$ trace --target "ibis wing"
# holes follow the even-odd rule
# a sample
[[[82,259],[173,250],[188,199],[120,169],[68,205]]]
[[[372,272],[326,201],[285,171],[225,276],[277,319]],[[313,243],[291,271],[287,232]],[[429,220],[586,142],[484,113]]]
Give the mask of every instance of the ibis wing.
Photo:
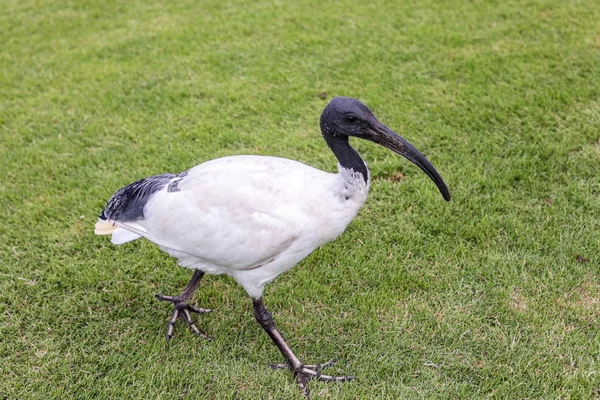
[[[312,218],[306,207],[319,202],[303,201],[303,190],[299,190],[269,171],[255,171],[245,174],[238,170],[234,173],[226,168],[214,170],[209,174],[202,170],[192,170],[178,185],[178,191],[161,190],[152,197],[144,209],[144,219],[135,221],[146,229],[144,236],[172,255],[178,257],[181,265],[203,268],[208,271],[213,267],[240,270],[255,268],[275,258],[295,241],[306,228],[307,219]]]

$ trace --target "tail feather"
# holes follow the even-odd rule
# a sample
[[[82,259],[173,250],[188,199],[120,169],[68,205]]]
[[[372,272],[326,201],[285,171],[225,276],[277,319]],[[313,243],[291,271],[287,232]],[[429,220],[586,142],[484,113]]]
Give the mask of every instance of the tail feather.
[[[117,227],[116,226],[113,220],[104,220],[101,218],[99,218],[95,225],[94,229],[94,233],[97,235],[109,235],[113,233]]]
[[[118,227],[113,233],[111,237],[111,242],[116,245],[122,244],[131,241],[135,240],[141,237],[141,236],[135,233],[125,229]]]
[[[130,241],[135,240],[142,236],[137,233],[133,232],[126,228],[118,226],[114,221],[106,219],[99,218],[95,226],[94,233],[97,235],[111,235],[111,242],[116,245],[125,243]],[[134,228],[137,228],[136,224],[132,224]]]

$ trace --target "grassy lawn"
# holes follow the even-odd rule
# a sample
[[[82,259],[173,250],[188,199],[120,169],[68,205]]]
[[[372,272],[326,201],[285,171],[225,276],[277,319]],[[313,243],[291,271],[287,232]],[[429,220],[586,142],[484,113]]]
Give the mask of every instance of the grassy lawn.
[[[328,399],[415,398],[600,399],[600,8],[594,0],[570,1],[318,1],[93,1],[3,0],[0,9],[0,398],[255,399],[302,398],[288,371],[271,371],[266,365],[283,359],[252,316],[250,299],[231,278],[207,276],[194,298],[195,305],[217,309],[197,322],[214,340],[210,344],[192,335],[181,323],[168,347],[163,336],[171,307],[154,299],[154,293],[179,294],[191,275],[149,242],[138,241],[117,247],[91,233],[98,214],[113,191],[139,178],[165,172],[179,172],[212,158],[237,154],[275,155],[294,159],[334,172],[336,161],[319,135],[318,116],[329,98],[341,94],[362,99],[382,121],[418,147],[440,171],[454,198],[445,204],[432,182],[413,165],[374,144],[353,142],[370,166],[373,181],[366,205],[340,238],[321,248],[266,288],[264,299],[291,348],[308,364],[338,357],[342,360],[328,372],[355,375],[356,381],[344,384],[310,383],[312,397]]]

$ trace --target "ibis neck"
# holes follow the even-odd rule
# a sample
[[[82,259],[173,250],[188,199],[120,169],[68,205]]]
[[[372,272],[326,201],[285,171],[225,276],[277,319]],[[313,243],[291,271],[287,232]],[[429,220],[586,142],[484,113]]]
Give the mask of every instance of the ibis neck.
[[[365,182],[368,183],[368,171],[365,163],[355,149],[350,146],[348,137],[344,136],[324,135],[324,138],[330,148],[338,160],[339,164],[344,168],[361,174]]]

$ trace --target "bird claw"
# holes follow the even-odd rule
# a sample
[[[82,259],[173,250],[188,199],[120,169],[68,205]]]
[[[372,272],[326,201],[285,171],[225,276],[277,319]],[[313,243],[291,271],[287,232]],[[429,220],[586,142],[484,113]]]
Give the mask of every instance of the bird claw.
[[[174,306],[174,309],[167,327],[166,338],[167,343],[173,337],[174,333],[175,324],[178,318],[182,318],[193,333],[209,341],[213,339],[198,329],[192,320],[191,313],[203,314],[215,311],[212,309],[207,309],[195,307],[188,304],[180,296],[168,296],[156,294],[155,297],[160,301],[165,301],[172,302]]]
[[[354,376],[335,376],[325,375],[321,373],[322,370],[335,364],[339,359],[333,359],[321,364],[302,365],[298,368],[294,368],[287,364],[272,364],[268,365],[274,370],[288,368],[292,370],[292,372],[296,379],[297,383],[305,398],[309,398],[308,382],[313,379],[316,379],[323,382],[343,382],[352,380]]]

